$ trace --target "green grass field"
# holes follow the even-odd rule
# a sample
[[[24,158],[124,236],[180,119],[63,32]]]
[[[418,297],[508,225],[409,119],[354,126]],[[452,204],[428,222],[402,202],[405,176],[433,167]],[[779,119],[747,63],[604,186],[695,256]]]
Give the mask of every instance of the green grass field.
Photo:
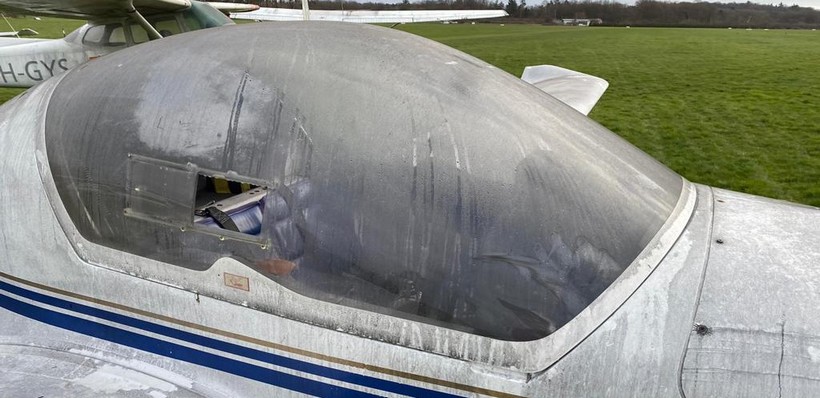
[[[553,64],[603,77],[610,82],[610,87],[590,116],[692,181],[760,195],[820,206],[820,31],[807,31],[720,29],[589,28],[518,25],[461,24],[457,25],[418,24],[404,25],[400,29],[436,40],[471,54],[518,76],[526,65]]]
[[[461,24],[409,24],[397,28],[450,45],[487,61],[518,76],[526,65],[553,64],[603,77],[610,82],[610,88],[590,116],[692,181],[765,196],[820,206],[820,31],[758,30],[546,27],[533,25]],[[31,27],[48,37],[60,37],[63,29],[69,32],[83,22],[45,18],[41,21],[12,19],[15,28]],[[4,101],[21,90],[0,89],[0,100]]]

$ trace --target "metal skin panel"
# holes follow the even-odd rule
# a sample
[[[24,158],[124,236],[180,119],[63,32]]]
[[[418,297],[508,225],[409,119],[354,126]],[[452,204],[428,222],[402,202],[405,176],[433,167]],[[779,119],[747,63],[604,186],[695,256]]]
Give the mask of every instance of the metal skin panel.
[[[714,234],[696,318],[702,330],[693,332],[687,349],[683,372],[683,386],[687,396],[784,396],[802,397],[817,396],[820,389],[820,267],[820,213],[817,209],[723,190],[715,190]]]
[[[89,398],[114,397],[166,397],[171,398],[206,397],[225,398],[237,395],[193,381],[204,376],[219,378],[218,373],[213,370],[134,351],[125,347],[41,323],[7,311],[1,311],[0,316],[0,368],[6,372],[0,378],[3,397],[23,397],[27,396]],[[243,397],[249,394],[239,390]],[[198,375],[190,378],[185,374]]]

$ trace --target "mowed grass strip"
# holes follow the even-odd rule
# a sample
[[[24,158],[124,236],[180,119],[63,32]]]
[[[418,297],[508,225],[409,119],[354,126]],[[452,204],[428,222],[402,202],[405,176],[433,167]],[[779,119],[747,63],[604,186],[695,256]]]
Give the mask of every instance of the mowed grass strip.
[[[550,27],[533,25],[459,24],[403,24],[400,29],[433,39],[471,54],[518,76],[526,65],[553,64],[603,77],[610,82],[610,87],[590,116],[692,181],[759,195],[820,206],[820,31],[723,29],[609,28]]]
[[[396,28],[436,40],[471,54],[518,76],[526,65],[553,64],[604,77],[611,86],[590,116],[692,181],[749,193],[820,206],[820,36],[820,32],[788,30],[607,28],[551,27],[535,25],[461,24],[407,24]],[[38,21],[30,17],[9,19],[17,30],[28,26],[40,32],[42,37],[58,38],[80,26],[84,21],[47,18]],[[23,91],[16,89],[0,89],[0,101],[5,101]]]

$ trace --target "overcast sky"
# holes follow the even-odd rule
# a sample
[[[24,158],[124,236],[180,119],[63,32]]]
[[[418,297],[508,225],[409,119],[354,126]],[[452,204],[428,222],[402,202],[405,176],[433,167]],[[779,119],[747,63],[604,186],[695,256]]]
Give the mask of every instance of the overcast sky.
[[[798,5],[804,7],[811,7],[820,10],[820,0],[770,0],[766,1],[758,0],[749,0],[753,3],[766,4],[772,4],[776,5],[781,2],[787,6]],[[747,1],[745,0],[708,0],[711,2],[718,2],[729,3],[733,2],[744,3]],[[629,4],[633,4],[636,2],[633,0],[623,0],[622,2]],[[678,0],[678,2],[685,2],[683,1],[692,2],[696,0]]]
[[[754,3],[767,4],[778,4],[782,1],[786,6],[798,5],[804,7],[811,7],[820,10],[820,0],[779,0],[775,1],[771,0],[766,1],[762,0],[749,0]],[[747,0],[707,0],[711,2],[721,2],[728,3],[732,2],[745,3]],[[526,4],[533,5],[540,5],[543,0],[528,0]],[[387,3],[400,3],[402,0],[373,0],[375,1],[379,1]],[[616,0],[628,4],[634,4],[636,0]],[[696,0],[676,0],[679,2],[692,2]],[[366,0],[357,0],[361,2],[366,2]],[[509,0],[500,0],[505,3]],[[409,0],[413,2],[420,0]]]

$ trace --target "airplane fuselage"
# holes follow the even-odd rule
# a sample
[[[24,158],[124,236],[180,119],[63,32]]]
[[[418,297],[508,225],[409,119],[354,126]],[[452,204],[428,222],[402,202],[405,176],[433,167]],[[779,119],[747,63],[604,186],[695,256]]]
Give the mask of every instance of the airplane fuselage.
[[[85,25],[66,38],[57,40],[17,39],[7,39],[16,42],[6,46],[0,47],[0,87],[17,87],[26,88],[37,84],[47,79],[58,75],[70,69],[97,57],[113,52],[116,48],[110,48],[85,46],[73,40],[79,37],[89,29],[92,25]]]

